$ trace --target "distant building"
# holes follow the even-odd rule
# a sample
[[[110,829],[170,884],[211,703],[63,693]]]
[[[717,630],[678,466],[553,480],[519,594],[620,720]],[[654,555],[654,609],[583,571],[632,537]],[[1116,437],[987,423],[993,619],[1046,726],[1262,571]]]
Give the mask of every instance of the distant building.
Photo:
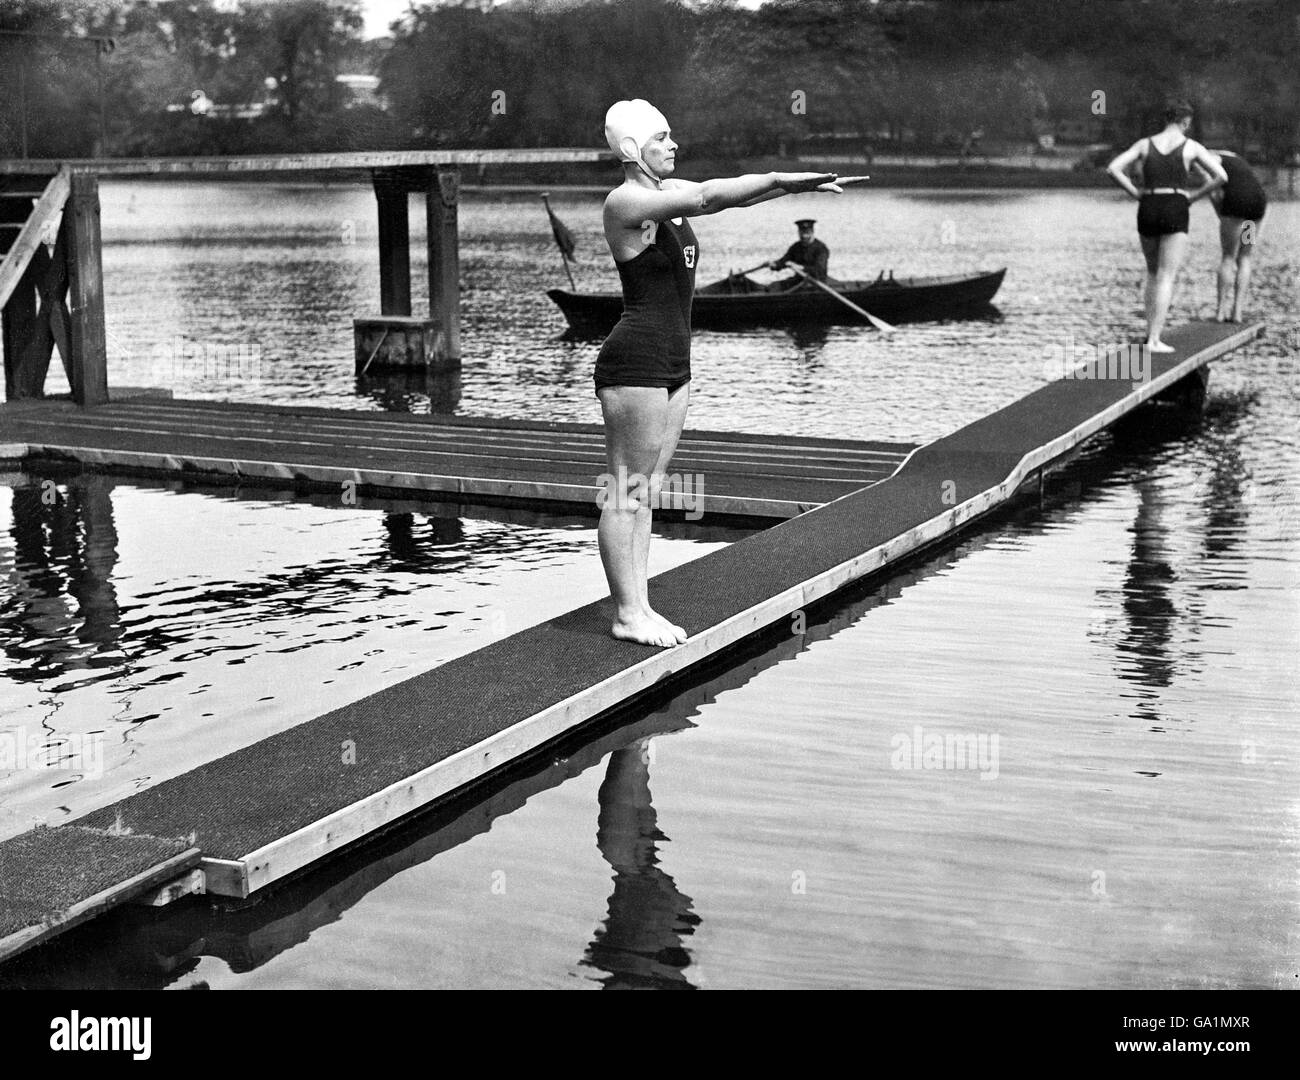
[[[192,91],[185,102],[172,102],[165,107],[168,113],[190,113],[196,116],[225,119],[253,120],[266,115],[274,109],[278,100],[276,78],[267,77],[262,100],[239,103],[215,103],[201,90]],[[343,108],[367,106],[383,110],[387,108],[387,103],[379,92],[379,76],[363,74],[338,74],[334,80],[343,90]]]
[[[367,106],[379,109],[386,109],[386,104],[379,92],[379,76],[364,74],[338,74],[335,81],[343,85],[348,92],[348,99],[344,107]]]

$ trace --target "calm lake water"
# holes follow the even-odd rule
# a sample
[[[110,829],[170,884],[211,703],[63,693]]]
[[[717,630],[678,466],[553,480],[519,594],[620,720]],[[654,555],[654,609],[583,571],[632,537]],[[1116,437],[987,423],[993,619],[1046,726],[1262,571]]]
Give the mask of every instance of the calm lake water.
[[[1176,431],[1106,439],[1049,482],[1043,509],[1029,504],[874,588],[847,595],[797,635],[757,645],[729,671],[566,747],[558,759],[315,874],[243,913],[176,905],[156,920],[128,911],[0,972],[8,985],[280,987],[1294,987],[1300,968],[1300,791],[1298,386],[1300,203],[1270,206],[1254,294],[1269,335],[1215,366],[1204,419]],[[23,475],[0,486],[4,728],[56,735],[105,734],[103,777],[52,769],[0,772],[0,834],[69,817],[603,593],[590,521],[262,496],[254,499],[144,482]],[[1139,329],[1141,270],[1131,204],[1106,192],[853,192],[841,198],[804,196],[700,220],[701,282],[783,251],[797,216],[816,215],[838,277],[1009,267],[996,314],[970,321],[908,325],[890,340],[851,326],[799,338],[781,330],[696,335],[691,427],[926,441],[1041,386],[1048,349],[1116,342]],[[140,183],[103,186],[112,381],[172,385],[178,396],[428,411],[424,386],[353,377],[351,317],[379,310],[372,197],[365,188]],[[469,195],[462,209],[465,359],[459,413],[598,420],[589,374],[598,343],[563,340],[563,320],[542,292],[563,278],[537,197]],[[612,289],[616,277],[599,241],[599,198],[557,194],[551,203],[579,238],[579,284]],[[1174,323],[1211,311],[1216,240],[1211,208],[1199,204]],[[676,531],[651,545],[656,572],[743,535]],[[203,370],[171,360],[177,341],[242,348],[240,370]],[[967,741],[970,760],[926,756],[931,736]],[[414,291],[424,291],[419,203],[412,201]],[[46,478],[60,495],[52,509],[39,498]]]

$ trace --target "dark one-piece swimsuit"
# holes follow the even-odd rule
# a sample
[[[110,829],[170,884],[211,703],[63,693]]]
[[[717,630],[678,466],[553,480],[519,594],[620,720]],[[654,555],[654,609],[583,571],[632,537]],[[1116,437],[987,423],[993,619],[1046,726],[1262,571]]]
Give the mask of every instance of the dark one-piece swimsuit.
[[[1156,194],[1147,190],[1141,195],[1137,217],[1137,228],[1141,236],[1154,237],[1189,232],[1189,203],[1186,194],[1167,192]],[[1189,182],[1188,172],[1183,155],[1186,139],[1167,154],[1162,154],[1150,140],[1143,166],[1144,188],[1178,189],[1185,191]]]
[[[1235,156],[1224,155],[1221,161],[1229,179],[1223,189],[1223,195],[1219,210],[1221,216],[1237,218],[1257,222],[1262,221],[1267,205],[1266,192],[1247,163]]]
[[[697,239],[685,217],[679,226],[669,221],[659,222],[653,243],[628,262],[615,262],[621,279],[624,304],[622,316],[602,346],[595,365],[595,390],[608,386],[664,387],[671,393],[690,380],[691,312],[699,250]]]

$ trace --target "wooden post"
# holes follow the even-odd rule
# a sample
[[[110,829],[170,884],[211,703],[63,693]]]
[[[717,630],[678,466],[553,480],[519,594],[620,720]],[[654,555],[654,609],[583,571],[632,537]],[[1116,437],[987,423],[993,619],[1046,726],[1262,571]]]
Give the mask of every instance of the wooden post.
[[[394,170],[376,169],[371,173],[378,206],[378,225],[381,315],[411,316],[410,258],[409,253],[409,223],[407,210],[408,190]]]
[[[74,400],[83,407],[103,404],[108,401],[105,322],[98,180],[93,172],[72,171],[70,196],[65,207],[61,229],[65,234],[70,310],[68,341],[70,346],[69,373]]]
[[[435,183],[428,186],[426,193],[426,206],[428,246],[430,318],[439,322],[444,329],[443,338],[446,356],[434,358],[435,366],[459,367],[461,358],[459,307],[460,280],[458,238],[458,203],[460,172],[458,168],[438,166]]]
[[[37,323],[37,290],[33,282],[34,275],[30,267],[2,312],[2,327],[5,379],[5,397],[9,401],[42,396],[46,365],[41,365],[38,374],[33,374],[30,365],[23,364],[28,344],[34,336]]]

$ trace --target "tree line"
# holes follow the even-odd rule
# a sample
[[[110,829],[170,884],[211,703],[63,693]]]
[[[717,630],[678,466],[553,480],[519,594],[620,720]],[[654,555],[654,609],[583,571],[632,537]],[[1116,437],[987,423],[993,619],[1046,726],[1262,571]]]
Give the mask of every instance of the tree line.
[[[1032,141],[1068,128],[1086,139],[1120,144],[1156,128],[1163,100],[1173,95],[1191,100],[1199,117],[1277,161],[1300,150],[1300,19],[1291,0],[772,0],[751,11],[730,0],[465,0],[417,6],[387,38],[364,42],[359,0],[0,0],[0,29],[47,37],[0,35],[0,155],[17,156],[25,136],[29,156],[215,153],[439,147],[600,145],[604,110],[619,97],[645,96],[663,108],[695,156],[747,156],[792,152],[844,138],[876,149],[933,149],[971,139]],[[378,75],[383,104],[358,102],[335,77],[341,74]],[[111,35],[117,48],[98,58],[81,36]],[[101,107],[106,147],[98,146]]]

